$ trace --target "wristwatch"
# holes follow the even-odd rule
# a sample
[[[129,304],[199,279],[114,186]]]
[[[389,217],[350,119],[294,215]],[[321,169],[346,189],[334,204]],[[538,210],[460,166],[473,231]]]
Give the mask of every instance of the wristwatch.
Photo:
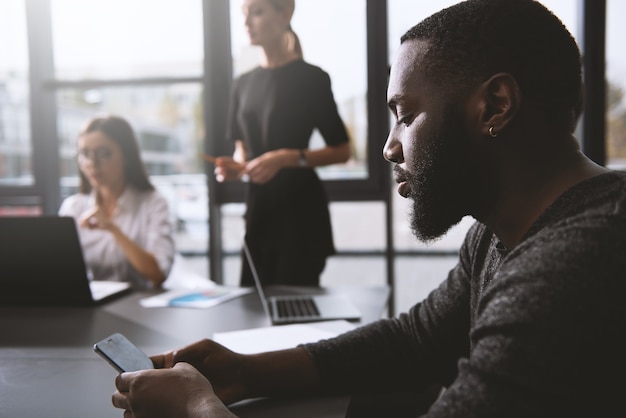
[[[308,166],[308,162],[306,156],[304,148],[299,150],[299,155],[298,166],[301,167],[306,167]]]

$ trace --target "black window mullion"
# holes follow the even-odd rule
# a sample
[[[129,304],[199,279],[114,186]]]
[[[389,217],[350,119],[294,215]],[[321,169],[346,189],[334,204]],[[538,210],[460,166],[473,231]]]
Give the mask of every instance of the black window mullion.
[[[226,143],[225,136],[229,93],[232,80],[232,59],[230,33],[230,5],[228,1],[218,0],[203,0],[204,48],[204,81],[203,85],[205,140],[205,151],[211,155],[224,155]],[[220,196],[224,189],[224,185],[217,182],[213,174],[213,167],[209,163],[205,163],[207,178],[209,210],[209,235],[208,249],[210,277],[218,283],[223,282],[221,216],[220,206],[224,199]]]
[[[582,40],[584,79],[584,96],[585,104],[582,119],[582,135],[581,140],[583,152],[596,163],[602,165],[606,165],[606,87],[606,41],[606,0],[582,0],[582,29],[583,33]]]
[[[44,214],[56,214],[60,202],[59,159],[56,116],[56,108],[55,91],[45,88],[45,81],[54,78],[50,0],[26,0],[29,59],[30,105],[31,138],[33,149],[33,170],[35,182],[34,194],[39,195],[41,199]]]

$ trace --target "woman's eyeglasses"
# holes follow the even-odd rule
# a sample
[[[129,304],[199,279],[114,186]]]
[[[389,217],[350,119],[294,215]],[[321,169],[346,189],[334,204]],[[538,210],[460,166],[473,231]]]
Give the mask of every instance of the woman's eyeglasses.
[[[83,149],[78,150],[77,157],[79,164],[85,164],[89,162],[93,162],[94,164],[106,162],[111,159],[113,155],[113,151],[107,148],[96,148],[95,150]]]

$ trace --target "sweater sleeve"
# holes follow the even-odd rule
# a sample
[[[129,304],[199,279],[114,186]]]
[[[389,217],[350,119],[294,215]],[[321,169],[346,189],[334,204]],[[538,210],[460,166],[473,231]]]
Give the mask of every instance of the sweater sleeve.
[[[474,319],[470,332],[470,354],[459,358],[458,376],[428,413],[428,418],[555,417],[614,416],[616,402],[624,388],[623,377],[625,370],[624,353],[626,349],[623,339],[625,310],[623,301],[626,265],[624,258],[615,248],[626,248],[626,224],[614,218],[611,230],[606,228],[607,222],[599,218],[572,218],[557,222],[528,239],[506,256],[490,282],[476,289],[476,302],[473,312]]]
[[[623,409],[626,341],[623,337],[625,331],[626,257],[622,254],[626,244],[626,212],[624,180],[605,175],[594,178],[566,193],[545,212],[515,248],[507,251],[484,226],[474,226],[469,231],[460,254],[460,262],[443,284],[407,314],[372,324],[333,339],[305,346],[319,368],[323,386],[338,392],[382,392],[417,387],[427,382],[442,383],[447,388],[427,413],[427,418],[455,418],[600,417],[617,416]]]
[[[468,353],[469,306],[468,251],[465,243],[462,248],[461,259],[457,266],[449,272],[447,279],[424,300],[396,318],[385,319],[359,328],[334,338],[304,346],[319,368],[322,381],[322,387],[333,393],[389,393],[399,390],[420,389],[434,383],[441,384],[450,383],[456,375],[457,358]]]

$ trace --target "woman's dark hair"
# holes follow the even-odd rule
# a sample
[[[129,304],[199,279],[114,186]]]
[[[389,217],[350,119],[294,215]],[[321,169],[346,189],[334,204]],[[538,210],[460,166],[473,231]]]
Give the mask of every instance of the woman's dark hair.
[[[427,41],[429,46],[423,64],[427,75],[437,82],[463,93],[499,72],[506,72],[515,77],[525,98],[531,100],[542,114],[546,121],[567,126],[573,133],[583,108],[582,71],[580,51],[573,37],[558,18],[541,4],[532,0],[469,0],[457,4],[432,15],[409,30],[402,36],[401,42],[416,39]]]
[[[123,118],[115,116],[109,116],[107,117],[96,117],[88,121],[85,126],[80,132],[79,137],[92,132],[101,132],[118,145],[121,149],[124,160],[124,174],[126,182],[141,191],[154,190],[154,186],[151,183],[146,173],[145,167],[141,159],[138,144],[133,130],[129,123]],[[80,177],[80,184],[79,189],[81,193],[90,193],[92,188],[90,183],[79,169]]]

